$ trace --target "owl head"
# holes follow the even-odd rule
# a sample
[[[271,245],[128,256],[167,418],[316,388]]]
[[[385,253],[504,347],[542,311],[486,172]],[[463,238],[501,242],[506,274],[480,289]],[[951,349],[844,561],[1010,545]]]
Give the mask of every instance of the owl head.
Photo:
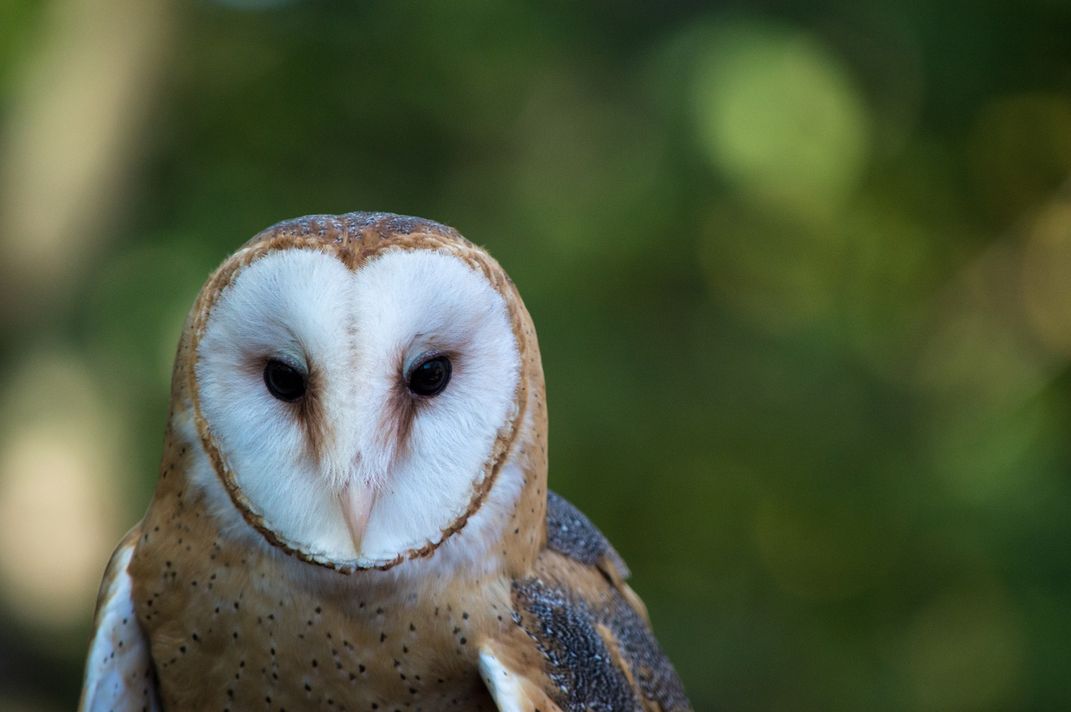
[[[341,216],[314,216],[282,223],[260,233],[222,264],[204,286],[193,308],[176,365],[176,380],[207,461],[241,517],[270,543],[303,560],[345,572],[389,568],[411,559],[432,556],[447,539],[458,536],[503,485],[502,471],[513,467],[523,479],[509,498],[515,507],[519,490],[545,478],[543,380],[531,319],[505,272],[490,256],[449,228],[429,221],[386,214],[353,213]]]

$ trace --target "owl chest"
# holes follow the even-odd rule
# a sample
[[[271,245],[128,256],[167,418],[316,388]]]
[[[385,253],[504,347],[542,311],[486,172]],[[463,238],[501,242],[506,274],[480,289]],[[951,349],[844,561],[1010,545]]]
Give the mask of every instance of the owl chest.
[[[255,557],[246,552],[230,552],[217,541],[191,542],[188,536],[161,536],[159,545],[144,541],[135,555],[135,609],[149,639],[162,698],[167,709],[362,710],[495,710],[476,672],[476,642],[490,621],[482,603],[452,591],[407,592],[385,587],[324,592],[312,582],[285,576],[270,557]]]

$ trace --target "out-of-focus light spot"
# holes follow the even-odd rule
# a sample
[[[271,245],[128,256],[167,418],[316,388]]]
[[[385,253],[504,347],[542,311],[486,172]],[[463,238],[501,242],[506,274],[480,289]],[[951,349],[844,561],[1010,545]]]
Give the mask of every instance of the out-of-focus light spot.
[[[143,398],[145,391],[167,393],[175,351],[186,315],[196,296],[198,286],[212,269],[174,244],[159,240],[118,256],[100,269],[86,300],[86,308],[90,350],[99,364],[101,380],[107,383],[118,398]]]
[[[661,135],[645,116],[619,111],[610,103],[593,100],[592,89],[578,85],[574,77],[550,76],[535,89],[519,125],[523,143],[516,172],[517,201],[527,229],[540,237],[556,256],[570,261],[639,253],[661,238],[654,224],[665,214],[671,201],[664,195],[671,181],[666,178],[665,149]]]
[[[986,107],[981,113],[971,135],[969,147],[971,178],[977,190],[980,206],[988,212],[1008,221],[1018,220],[1024,211],[1036,209],[1071,175],[1071,99],[1064,95],[1030,94],[999,99]]]
[[[858,360],[871,372],[896,383],[909,382],[913,374],[910,365],[918,346],[916,338],[933,290],[942,278],[931,233],[920,223],[891,203],[896,198],[861,196],[846,210],[841,227],[845,234],[840,273],[842,277],[837,301],[838,327]]]
[[[1071,357],[1071,199],[1064,199],[1050,204],[1037,215],[1029,231],[1022,272],[1022,285],[1026,311],[1035,334],[1049,349],[1065,358]],[[1071,142],[1071,126],[1067,134]]]
[[[718,31],[699,59],[695,74],[694,109],[700,145],[716,168],[744,193],[764,205],[808,215],[826,216],[841,206],[856,184],[868,154],[869,120],[860,97],[837,58],[814,37],[795,31],[757,23],[733,24]]]
[[[1066,355],[1059,353],[1061,311],[1069,307],[1065,284],[1068,255],[1061,256],[1059,225],[1068,218],[1058,210],[1040,218],[1038,229],[1026,246],[1010,241],[998,242],[959,273],[932,307],[932,317],[921,338],[922,344],[913,383],[927,398],[929,421],[924,430],[928,435],[934,467],[952,495],[969,504],[1000,504],[1007,495],[1035,486],[1040,472],[1045,472],[1043,443],[1059,437],[1048,431],[1057,421],[1036,398],[1066,364]],[[1056,226],[1055,239],[1046,226]]]
[[[919,709],[946,712],[988,709],[1017,709],[1022,701],[1023,632],[1011,604],[1003,597],[983,589],[946,595],[933,602],[919,614],[908,630],[905,654],[908,675]]]
[[[927,430],[934,463],[933,469],[944,482],[949,492],[961,501],[976,505],[992,504],[1007,508],[1007,497],[1015,492],[1035,487],[1046,469],[1044,461],[1050,454],[1043,445],[1061,436],[1050,431],[1054,422],[1052,414],[1041,407],[1021,407],[994,413],[964,408],[956,408],[933,419]]]
[[[216,4],[227,7],[239,10],[254,11],[272,9],[295,3],[297,0],[213,0]]]
[[[762,561],[772,576],[784,590],[801,597],[813,599],[839,599],[849,597],[869,587],[889,566],[892,541],[880,539],[874,521],[868,521],[865,513],[816,505],[809,509],[805,504],[767,499],[760,504],[755,515],[756,542]]]
[[[1022,256],[1016,246],[1003,242],[994,245],[959,274],[932,308],[933,316],[924,336],[914,380],[916,386],[929,393],[937,410],[998,412],[1016,408],[1046,385],[1057,373],[1062,364],[1031,334],[1023,311],[1020,267]]]
[[[699,246],[700,258],[711,289],[716,298],[749,322],[770,333],[781,334],[794,332],[820,321],[828,316],[834,304],[839,282],[843,277],[841,265],[842,240],[837,232],[781,218],[779,213],[758,213],[729,204],[720,204],[711,209]]]
[[[88,254],[102,239],[101,226],[116,206],[129,163],[139,156],[135,133],[146,116],[171,23],[170,0],[63,0],[49,4],[49,28],[21,76],[15,78],[16,93],[5,103],[11,107],[0,147],[0,244],[6,257],[0,265],[0,308],[62,293]],[[3,298],[5,291],[26,293],[22,299]]]
[[[84,622],[89,616],[103,569],[120,533],[116,523],[120,502],[114,425],[100,395],[94,390],[90,371],[72,361],[47,356],[30,364],[12,383],[11,395],[4,404],[8,415],[0,451],[0,578],[7,603],[25,618],[50,627],[61,627]],[[19,414],[13,423],[10,414]]]

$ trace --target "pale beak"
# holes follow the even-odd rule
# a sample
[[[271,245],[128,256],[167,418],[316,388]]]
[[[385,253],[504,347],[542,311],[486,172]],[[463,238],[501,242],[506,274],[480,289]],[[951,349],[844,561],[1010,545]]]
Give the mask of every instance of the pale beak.
[[[340,494],[340,504],[353,544],[355,553],[360,556],[365,533],[376,496],[373,487],[364,488],[347,482]]]

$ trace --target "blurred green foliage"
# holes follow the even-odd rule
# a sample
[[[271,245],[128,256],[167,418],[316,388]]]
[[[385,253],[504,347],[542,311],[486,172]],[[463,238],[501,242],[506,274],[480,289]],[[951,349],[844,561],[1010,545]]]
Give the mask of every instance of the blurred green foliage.
[[[1049,710],[1067,707],[1071,632],[1071,378],[1071,194],[1071,6],[1056,0],[856,4],[786,0],[759,3],[219,2],[157,2],[168,24],[151,81],[139,86],[139,128],[125,139],[124,179],[104,197],[99,241],[40,304],[8,289],[2,363],[18,374],[46,352],[69,353],[113,410],[124,447],[114,489],[122,496],[114,533],[136,520],[151,495],[167,408],[170,361],[186,308],[210,270],[242,241],[276,220],[311,213],[384,210],[439,219],[489,248],[516,281],[539,329],[551,406],[551,483],[603,528],[634,569],[633,581],[698,710]],[[70,624],[28,623],[12,602],[1,613],[0,704],[69,708],[77,692],[92,599]],[[8,0],[0,12],[0,120],[18,114],[35,53],[67,1]],[[119,25],[130,3],[109,0]]]

